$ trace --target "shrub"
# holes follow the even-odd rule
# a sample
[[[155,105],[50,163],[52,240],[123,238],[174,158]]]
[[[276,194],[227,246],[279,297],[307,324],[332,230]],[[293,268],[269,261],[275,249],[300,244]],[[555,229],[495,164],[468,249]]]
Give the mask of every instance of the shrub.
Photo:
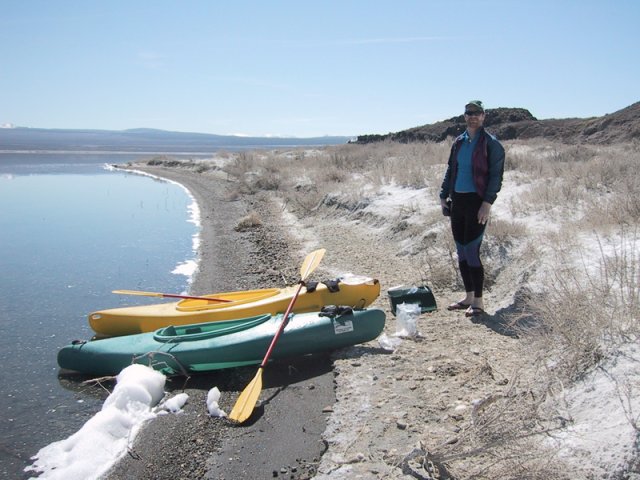
[[[244,217],[240,219],[234,230],[240,232],[249,230],[253,229],[262,225],[262,222],[259,216],[256,212],[253,211]]]

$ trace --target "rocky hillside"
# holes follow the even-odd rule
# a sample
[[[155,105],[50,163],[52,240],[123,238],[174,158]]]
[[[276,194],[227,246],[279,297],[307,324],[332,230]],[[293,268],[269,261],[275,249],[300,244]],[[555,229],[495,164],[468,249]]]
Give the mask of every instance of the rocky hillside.
[[[569,143],[607,144],[632,141],[640,138],[640,101],[613,113],[598,117],[582,119],[578,118],[537,120],[526,108],[499,108],[487,110],[485,122],[486,128],[502,140],[542,138]],[[432,141],[439,142],[458,135],[465,130],[464,116],[460,115],[446,120],[384,135],[362,135],[357,137],[357,143],[369,143],[390,140],[404,143],[424,141]]]

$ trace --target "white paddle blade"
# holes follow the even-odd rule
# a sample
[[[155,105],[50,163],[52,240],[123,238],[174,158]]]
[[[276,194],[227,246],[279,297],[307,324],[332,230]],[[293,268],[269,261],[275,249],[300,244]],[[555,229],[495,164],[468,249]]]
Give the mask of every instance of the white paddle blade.
[[[301,277],[301,281],[305,281],[308,277],[317,267],[320,263],[325,254],[326,249],[322,248],[312,252],[307,255],[301,267],[300,271]]]

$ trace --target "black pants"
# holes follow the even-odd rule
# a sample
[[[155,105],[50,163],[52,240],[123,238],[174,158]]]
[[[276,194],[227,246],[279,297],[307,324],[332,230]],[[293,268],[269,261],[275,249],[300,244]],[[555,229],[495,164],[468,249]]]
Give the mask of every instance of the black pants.
[[[478,222],[478,212],[483,201],[476,193],[454,193],[452,198],[451,217],[451,228],[457,251],[459,267],[466,293],[473,291],[475,297],[482,297],[484,282],[484,269],[480,257],[480,249],[486,225]]]

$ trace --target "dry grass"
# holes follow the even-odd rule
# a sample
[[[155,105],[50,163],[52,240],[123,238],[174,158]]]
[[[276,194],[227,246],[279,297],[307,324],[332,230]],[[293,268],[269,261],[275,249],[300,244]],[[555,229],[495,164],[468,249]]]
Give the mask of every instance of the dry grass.
[[[258,227],[262,225],[262,221],[259,216],[256,212],[250,212],[249,214],[239,220],[238,224],[234,228],[234,230],[239,231],[244,231],[252,229]]]
[[[417,276],[420,280],[422,284],[426,284],[431,286],[433,290],[439,292],[460,289],[462,284],[458,271],[458,263],[454,245],[449,237],[448,232],[443,232],[439,234],[433,233],[424,237],[422,241],[422,251],[418,254],[416,263],[418,272]]]
[[[507,156],[506,169],[523,189],[507,202],[513,218],[493,217],[488,228],[483,248],[489,290],[495,286],[514,292],[532,291],[519,314],[533,320],[516,326],[522,349],[522,359],[531,376],[514,379],[506,392],[477,405],[456,449],[443,451],[441,460],[467,466],[465,478],[564,478],[551,454],[540,447],[539,437],[551,430],[564,427],[562,398],[557,388],[587,374],[622,345],[640,339],[640,250],[638,241],[640,218],[640,149],[637,144],[605,147],[563,145],[536,140],[506,143]],[[236,154],[223,169],[245,194],[268,189],[281,197],[287,209],[300,217],[340,216],[344,221],[357,220],[381,229],[400,246],[397,254],[415,256],[416,277],[440,292],[461,288],[454,247],[446,219],[440,215],[437,196],[451,143],[350,145],[262,154],[258,152]],[[412,204],[405,205],[394,218],[379,216],[368,207],[383,186],[423,189],[432,199],[433,208]],[[541,236],[526,220],[533,212],[550,221],[552,227]],[[514,268],[532,269],[521,276],[521,284],[512,284],[514,276],[503,280],[502,275]],[[250,214],[239,222],[239,228],[254,228],[261,220]],[[627,388],[620,393],[622,403],[636,393]],[[584,239],[589,237],[597,248],[585,249]],[[638,413],[629,411],[630,422],[637,422]]]
[[[573,146],[536,142],[514,142],[507,150],[507,164],[506,168],[529,174],[532,179],[538,179],[531,190],[520,199],[532,211],[540,211],[560,204],[571,210],[582,209],[582,217],[594,225],[601,226],[603,222],[609,225],[636,224],[640,221],[640,199],[632,193],[640,191],[640,171],[637,167],[640,161],[640,152],[637,145],[597,146]]]
[[[530,180],[533,186],[514,200],[525,218],[531,212],[553,212],[569,221],[559,224],[560,234],[548,236],[544,251],[539,245],[525,246],[532,234],[525,223],[505,218],[493,218],[488,228],[484,250],[488,287],[498,284],[502,272],[515,262],[528,266],[537,264],[535,255],[550,251],[557,252],[548,267],[543,285],[524,307],[528,320],[516,330],[522,341],[524,368],[535,368],[534,380],[515,382],[506,393],[475,409],[473,420],[465,428],[459,444],[442,461],[464,467],[464,478],[544,479],[551,478],[575,478],[571,472],[563,473],[562,462],[540,444],[540,438],[568,425],[560,385],[570,384],[597,366],[621,345],[638,339],[638,305],[639,264],[636,234],[629,231],[629,225],[638,225],[640,200],[632,193],[640,190],[640,156],[636,150],[617,147],[601,148],[541,144],[527,146],[529,151],[514,156],[507,166]],[[396,150],[386,144],[381,149],[382,158],[365,148],[369,162],[355,162],[359,170],[352,173],[352,181],[325,186],[335,195],[347,197],[345,189],[369,180],[376,186],[397,185],[438,190],[449,148],[425,144],[412,153],[402,145]],[[416,232],[403,236],[400,222],[406,226],[412,217],[421,217],[428,234],[415,236],[420,279],[439,291],[461,288],[454,248],[444,219],[408,207],[405,217],[389,226],[389,232],[401,240]],[[594,231],[621,230],[615,237],[623,239],[614,250],[601,246],[599,265],[587,261],[588,253],[583,251],[584,263],[571,263],[582,250],[577,242],[572,249],[568,240]],[[627,384],[622,384],[620,398],[622,402],[636,392]],[[630,423],[636,420],[637,413],[628,408]],[[523,252],[531,252],[531,258],[517,258]],[[317,191],[323,192],[323,184],[317,184]]]
[[[552,451],[538,446],[538,438],[564,428],[565,420],[556,409],[549,410],[548,401],[550,397],[549,392],[541,391],[538,385],[531,386],[516,373],[504,392],[480,399],[474,403],[470,422],[466,423],[459,434],[455,448],[442,447],[433,452],[434,457],[440,462],[447,464],[455,463],[461,471],[459,478],[493,479],[498,478],[506,480],[533,479],[539,480],[572,478],[571,474],[563,473],[562,464]],[[488,374],[492,376],[492,369],[488,361],[485,366]]]
[[[520,183],[529,180],[532,186],[511,202],[519,212],[544,212],[553,209],[564,213],[565,223],[557,236],[547,235],[548,248],[558,253],[548,273],[543,302],[535,296],[529,304],[531,311],[539,320],[540,329],[534,335],[548,335],[552,330],[558,345],[552,350],[563,357],[570,376],[576,376],[598,362],[608,350],[601,345],[604,339],[622,338],[620,334],[614,334],[612,325],[630,314],[629,308],[637,308],[637,291],[631,287],[638,279],[631,274],[638,261],[631,253],[634,249],[614,250],[612,255],[602,249],[601,270],[587,274],[572,267],[563,255],[574,257],[580,250],[567,251],[566,240],[594,230],[625,228],[629,239],[629,226],[640,223],[640,197],[634,193],[640,191],[640,150],[636,144],[606,147],[561,145],[537,140],[506,143],[507,157],[506,170],[518,171]],[[364,213],[372,197],[380,187],[391,185],[426,189],[433,194],[435,203],[449,149],[449,143],[398,144],[389,142],[369,145],[344,145],[312,150],[297,149],[285,152],[241,152],[227,163],[223,170],[238,181],[245,194],[263,190],[277,191],[287,208],[301,216],[314,215],[339,215],[368,222],[377,226],[383,221],[370,212]],[[446,221],[440,216],[436,204],[433,211],[423,211],[419,206],[408,204],[393,221],[387,218],[389,234],[400,242],[416,237],[411,250],[405,253],[418,257],[417,275],[436,289],[442,290],[460,287],[456,260]],[[499,281],[499,276],[504,267],[514,260],[513,255],[530,236],[526,223],[505,218],[492,218],[486,236],[484,253],[488,267],[488,285]],[[620,292],[622,284],[634,301],[624,307],[622,299],[613,300],[613,292]],[[245,219],[240,224],[258,224],[259,219]],[[619,331],[628,331],[630,325],[618,325]]]
[[[605,247],[597,235],[594,241],[599,245],[599,258],[582,257],[576,262],[575,253],[565,248],[555,250],[550,281],[545,284],[542,291],[532,296],[529,301],[529,308],[538,320],[537,324],[528,326],[522,333],[531,342],[532,354],[541,363],[552,364],[554,375],[564,380],[574,380],[599,365],[601,361],[619,350],[624,344],[637,342],[640,338],[640,247],[637,228],[631,231],[621,230],[616,236],[618,243]]]

